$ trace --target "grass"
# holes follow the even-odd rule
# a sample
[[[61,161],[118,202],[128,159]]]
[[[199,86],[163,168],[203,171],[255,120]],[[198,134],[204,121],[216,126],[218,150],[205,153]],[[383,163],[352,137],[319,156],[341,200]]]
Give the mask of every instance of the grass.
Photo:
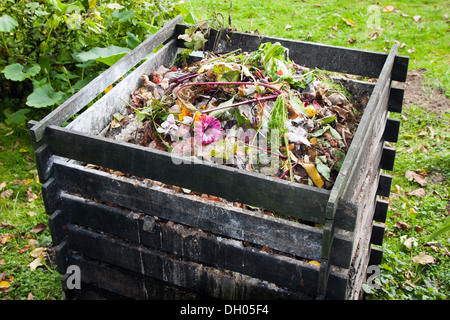
[[[36,233],[32,232],[34,227],[40,224],[47,224],[47,218],[40,192],[41,186],[38,180],[34,156],[29,137],[24,128],[16,128],[0,123],[0,145],[2,150],[0,154],[0,179],[2,196],[0,198],[0,219],[1,223],[0,234],[0,281],[5,281],[10,284],[0,282],[0,299],[22,299],[33,298],[38,300],[57,299],[62,299],[60,280],[61,276],[52,267],[45,264],[45,258],[42,262],[44,265],[33,270],[28,266],[36,259],[32,255],[34,248],[44,248],[51,243],[51,237],[48,228]],[[33,194],[37,196],[35,200]]]
[[[252,0],[234,1],[190,0],[186,2],[186,8],[203,20],[218,17],[224,26],[228,26],[228,17],[231,16],[231,26],[240,31],[251,31],[258,30],[260,34],[272,36],[382,52],[388,50],[396,42],[400,44],[399,54],[411,56],[409,69],[427,69],[426,78],[428,83],[440,89],[450,97],[450,53],[449,48],[450,38],[448,18],[443,17],[448,13],[448,2],[439,0],[421,1],[402,0],[398,1],[336,1],[299,0],[287,2],[272,0]],[[382,12],[387,5],[392,5],[395,9],[391,12]],[[421,16],[419,20],[414,20],[414,16]],[[356,40],[352,43],[348,42],[349,38]],[[217,16],[219,12],[223,18]]]
[[[384,252],[381,267],[381,287],[377,290],[370,290],[369,299],[448,299],[450,277],[448,248],[449,244],[448,233],[429,241],[429,236],[444,220],[448,213],[446,209],[449,200],[450,180],[450,135],[448,129],[450,122],[449,114],[437,115],[415,104],[404,107],[402,115],[391,115],[403,119],[398,143],[394,144],[397,151],[385,236],[382,248]],[[377,51],[387,51],[395,41],[405,44],[398,53],[411,56],[409,69],[427,68],[426,83],[441,90],[449,97],[449,26],[444,17],[448,9],[442,1],[319,1],[292,1],[287,5],[281,1],[244,0],[232,2],[231,23],[240,31],[259,29],[260,34]],[[38,181],[32,148],[25,128],[19,128],[7,123],[0,123],[0,175],[1,193],[9,189],[10,197],[0,197],[0,299],[20,299],[53,300],[62,298],[60,275],[43,260],[43,265],[33,270],[28,265],[36,259],[32,255],[34,248],[45,248],[52,241],[48,229],[35,233],[32,229],[39,224],[47,224],[47,217],[41,196],[29,202],[30,191],[38,196],[41,186]],[[208,18],[221,13],[226,26],[231,1],[187,0],[184,6],[198,17]],[[428,186],[423,187],[426,194],[419,198],[408,194],[422,186],[404,176],[409,169],[427,173]],[[367,22],[373,12],[368,11],[369,6],[375,4],[379,11],[379,29],[368,27]],[[434,263],[418,264],[413,261],[422,252],[434,258]],[[382,9],[391,4],[399,11],[384,13]],[[343,18],[353,20],[355,25],[350,27]],[[379,35],[371,41],[370,37],[375,32]],[[417,22],[413,19],[417,15],[422,16]],[[353,43],[348,43],[349,38],[356,39]]]

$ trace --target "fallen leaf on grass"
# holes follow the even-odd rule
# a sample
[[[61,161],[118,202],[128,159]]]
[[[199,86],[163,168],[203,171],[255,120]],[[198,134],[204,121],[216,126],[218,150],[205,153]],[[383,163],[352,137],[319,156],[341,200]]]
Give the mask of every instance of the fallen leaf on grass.
[[[383,8],[383,12],[387,13],[392,12],[393,12],[395,8],[393,7],[395,6],[389,5]]]
[[[356,42],[356,39],[349,37],[351,38],[348,38],[347,42],[350,44],[352,44]]]
[[[343,21],[344,20],[345,21],[347,25],[351,26],[355,26],[357,24],[351,19],[347,19],[343,17],[341,17]]]
[[[406,223],[401,221],[397,221],[394,225],[394,227],[398,228],[402,230],[406,230],[412,228]]]
[[[0,186],[0,191],[7,185],[7,181],[5,181],[1,183]]]
[[[8,291],[4,289],[7,289],[9,290],[9,287],[12,285],[7,281],[0,281],[0,292],[6,292]]]
[[[31,187],[29,187],[26,192],[26,197],[27,195],[28,202],[32,202],[38,198],[38,197],[39,196],[34,193],[33,192]]]
[[[5,244],[11,240],[12,239],[12,235],[9,233],[4,233],[0,235],[0,246],[1,246]]]
[[[422,252],[417,256],[413,257],[412,260],[414,263],[423,264],[434,264],[435,262],[435,258],[431,256],[426,254],[423,252]]]
[[[379,35],[378,32],[374,32],[373,34],[369,35],[370,40],[372,40],[372,41],[376,39]]]
[[[410,181],[414,180],[418,183],[423,187],[427,186],[427,182],[424,177],[416,172],[415,171],[407,170],[405,173],[405,177]]]
[[[414,16],[413,17],[414,21],[417,23],[420,21],[421,17],[421,15],[416,15]]]
[[[33,233],[38,233],[46,229],[47,227],[47,225],[43,223],[38,223],[34,228],[29,231]]]
[[[407,195],[417,197],[422,197],[426,196],[426,193],[424,189],[423,188],[419,188],[409,193],[407,193]]]
[[[415,48],[413,47],[412,47],[406,51],[409,53],[414,53],[415,52]]]
[[[40,247],[35,249],[29,254],[34,258],[35,258],[32,262],[27,265],[28,266],[29,266],[31,270],[35,270],[37,267],[42,266],[42,260],[44,260],[46,256],[46,248],[42,247]]]
[[[14,191],[12,189],[8,189],[4,191],[0,194],[0,198],[2,199],[6,199],[10,197],[14,194]]]

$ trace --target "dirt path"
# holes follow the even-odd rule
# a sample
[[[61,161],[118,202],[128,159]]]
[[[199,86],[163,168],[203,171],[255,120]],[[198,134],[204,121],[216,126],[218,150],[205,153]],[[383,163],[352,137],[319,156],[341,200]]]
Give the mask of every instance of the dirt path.
[[[425,69],[415,69],[408,72],[405,91],[404,100],[404,106],[408,106],[412,104],[415,104],[423,107],[430,111],[440,114],[450,112],[450,100],[444,94],[444,93],[432,88],[429,86],[424,84],[424,79]]]

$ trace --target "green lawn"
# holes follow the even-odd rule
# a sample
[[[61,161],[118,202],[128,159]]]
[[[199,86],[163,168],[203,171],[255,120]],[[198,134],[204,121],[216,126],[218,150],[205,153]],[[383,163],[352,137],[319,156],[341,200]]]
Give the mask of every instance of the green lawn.
[[[427,239],[444,221],[449,209],[450,171],[450,117],[448,112],[436,114],[413,101],[404,107],[402,115],[391,115],[402,120],[399,142],[394,145],[397,151],[390,202],[383,249],[384,253],[381,268],[381,288],[372,292],[369,299],[448,299],[450,276],[449,262],[450,258],[448,232],[435,239]],[[260,34],[384,52],[395,43],[399,44],[399,54],[410,56],[409,70],[426,68],[423,89],[430,95],[441,92],[450,97],[449,43],[450,39],[448,15],[450,11],[448,1],[323,1],[315,0],[297,1],[232,1],[231,16],[231,26],[240,31],[258,30]],[[44,208],[31,145],[26,130],[3,122],[0,128],[0,299],[34,299],[47,300],[62,299],[60,276],[45,260],[46,249],[51,240],[48,228],[41,230],[48,218]],[[199,18],[214,19],[216,25],[228,26],[231,1],[186,0],[184,6]],[[427,185],[423,186],[405,176],[411,170],[426,178]],[[419,188],[425,192],[419,197],[414,195]]]
[[[185,6],[201,20],[214,19],[226,26],[231,16],[231,26],[240,31],[251,31],[258,30],[260,34],[265,35],[376,51],[386,51],[395,43],[399,44],[399,54],[411,56],[409,69],[427,68],[427,82],[440,88],[450,96],[450,49],[449,17],[444,14],[450,15],[449,2],[436,0],[426,1],[413,1],[409,0],[397,1],[332,1],[300,0],[287,2],[270,0],[217,1],[207,0],[203,1],[187,0]],[[382,11],[390,4],[395,9],[390,12]]]

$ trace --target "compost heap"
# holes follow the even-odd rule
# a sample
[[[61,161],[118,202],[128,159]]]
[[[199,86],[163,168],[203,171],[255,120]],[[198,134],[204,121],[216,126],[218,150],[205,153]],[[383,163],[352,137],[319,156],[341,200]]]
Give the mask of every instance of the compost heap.
[[[135,128],[130,142],[170,152],[177,155],[192,157],[296,182],[327,189],[331,188],[340,169],[362,113],[361,107],[353,101],[346,90],[332,81],[327,72],[315,69],[311,70],[300,66],[288,58],[287,51],[280,43],[263,43],[258,50],[250,53],[233,52],[225,54],[205,53],[205,59],[183,68],[160,68],[150,74],[141,76],[141,86],[132,93],[126,115],[115,114],[110,130],[123,130],[129,123],[134,122]]]

